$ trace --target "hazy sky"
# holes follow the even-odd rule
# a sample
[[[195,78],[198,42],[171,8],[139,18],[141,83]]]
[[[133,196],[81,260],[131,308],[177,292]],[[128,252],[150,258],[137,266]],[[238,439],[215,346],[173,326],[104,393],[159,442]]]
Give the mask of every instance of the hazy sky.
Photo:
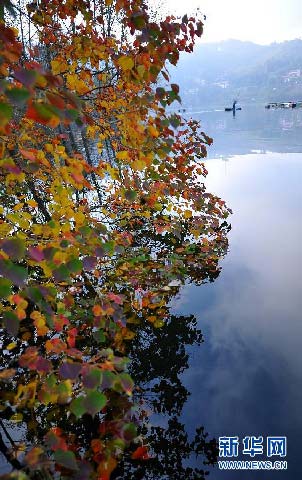
[[[250,40],[256,43],[264,44],[279,41],[302,37],[302,0],[162,0],[170,11],[174,10],[179,14],[192,11],[198,7],[201,11],[207,15],[207,20],[205,24],[204,41],[217,41],[231,38],[243,40]]]

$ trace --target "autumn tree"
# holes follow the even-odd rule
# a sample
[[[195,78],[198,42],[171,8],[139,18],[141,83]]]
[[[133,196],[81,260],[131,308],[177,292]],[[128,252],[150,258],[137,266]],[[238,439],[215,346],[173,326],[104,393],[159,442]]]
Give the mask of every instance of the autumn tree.
[[[168,63],[176,65],[181,51],[193,51],[195,39],[203,33],[200,19],[168,17],[157,22],[150,18],[147,5],[139,0],[40,0],[28,4],[5,0],[0,9],[0,173],[1,177],[0,244],[0,285],[3,353],[1,361],[2,402],[0,427],[3,434],[0,449],[15,470],[10,478],[87,478],[108,479],[128,450],[136,459],[148,457],[137,432],[144,417],[144,408],[134,399],[138,387],[129,373],[129,354],[142,329],[161,328],[169,321],[169,307],[171,300],[185,282],[199,283],[215,279],[219,272],[218,262],[227,249],[228,210],[222,200],[206,191],[204,181],[207,172],[202,160],[211,141],[201,130],[197,121],[183,119],[168,108],[179,99],[178,86],[169,82]],[[22,443],[16,443],[9,432],[16,422],[23,433]]]

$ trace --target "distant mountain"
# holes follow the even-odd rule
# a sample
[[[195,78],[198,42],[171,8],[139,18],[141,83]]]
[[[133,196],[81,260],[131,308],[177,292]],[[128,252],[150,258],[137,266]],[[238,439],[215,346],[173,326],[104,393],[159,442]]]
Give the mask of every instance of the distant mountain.
[[[281,43],[274,43],[270,45],[258,45],[251,42],[243,42],[236,40],[230,40],[218,43],[200,43],[196,48],[193,54],[183,54],[177,67],[171,71],[173,81],[181,86],[181,95],[184,107],[199,106],[229,106],[236,97],[241,104],[278,101],[302,101],[302,40],[298,39]]]

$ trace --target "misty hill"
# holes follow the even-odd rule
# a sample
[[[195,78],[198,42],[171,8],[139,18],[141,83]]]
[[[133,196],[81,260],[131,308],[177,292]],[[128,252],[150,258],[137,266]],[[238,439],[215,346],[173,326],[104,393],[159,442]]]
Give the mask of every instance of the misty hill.
[[[240,104],[279,101],[302,101],[302,40],[298,39],[281,43],[274,43],[270,45],[258,45],[251,42],[244,42],[233,40],[210,44],[202,43],[197,46],[193,54],[183,54],[176,69],[171,70],[173,81],[181,86],[181,95],[184,106],[223,106],[231,104],[233,99],[238,98]]]

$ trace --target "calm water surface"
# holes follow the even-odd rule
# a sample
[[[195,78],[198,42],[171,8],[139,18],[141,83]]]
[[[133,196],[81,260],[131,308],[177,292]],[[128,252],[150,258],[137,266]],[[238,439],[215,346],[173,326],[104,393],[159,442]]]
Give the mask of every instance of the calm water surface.
[[[235,118],[227,112],[198,112],[193,115],[200,119],[205,132],[215,138],[215,144],[210,148],[206,165],[209,172],[207,184],[209,190],[224,199],[233,210],[229,252],[222,264],[222,272],[216,282],[199,287],[187,286],[174,307],[177,313],[195,313],[206,342],[199,348],[191,347],[191,367],[183,376],[183,382],[192,393],[184,409],[183,419],[192,432],[196,425],[202,424],[211,436],[225,436],[268,435],[288,437],[288,471],[220,471],[215,466],[209,477],[215,479],[259,480],[266,479],[299,480],[302,472],[301,442],[302,426],[302,324],[301,320],[302,302],[302,220],[302,110],[287,110],[265,111],[262,106],[238,111]],[[265,454],[254,459],[267,459]]]

